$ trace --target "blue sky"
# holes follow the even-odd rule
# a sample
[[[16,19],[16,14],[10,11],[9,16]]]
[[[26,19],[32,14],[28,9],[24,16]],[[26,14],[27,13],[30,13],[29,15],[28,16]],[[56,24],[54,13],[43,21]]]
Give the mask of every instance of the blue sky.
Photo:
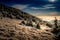
[[[60,16],[60,0],[0,0],[0,3],[2,3],[8,6],[10,6],[21,10],[34,15],[39,16],[47,16],[45,15],[50,16]]]

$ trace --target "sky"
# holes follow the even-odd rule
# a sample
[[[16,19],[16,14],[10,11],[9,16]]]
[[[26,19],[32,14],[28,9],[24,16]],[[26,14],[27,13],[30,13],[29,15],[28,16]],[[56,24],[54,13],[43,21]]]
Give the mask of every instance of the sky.
[[[5,5],[13,7],[21,10],[30,14],[37,16],[60,16],[60,0],[0,0],[0,3],[5,4]]]

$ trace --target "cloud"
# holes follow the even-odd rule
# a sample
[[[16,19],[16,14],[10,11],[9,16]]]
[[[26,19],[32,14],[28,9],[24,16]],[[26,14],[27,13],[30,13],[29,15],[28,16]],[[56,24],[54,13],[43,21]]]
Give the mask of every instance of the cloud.
[[[36,7],[35,7],[31,7],[31,9],[41,9]]]
[[[31,7],[31,9],[35,10],[44,9],[46,8],[38,7]]]
[[[31,7],[31,9],[36,9],[34,10],[43,9],[52,9],[57,8],[51,4],[47,4],[49,5],[45,5],[40,7]]]
[[[27,5],[20,4],[16,4],[11,6],[13,7],[21,10],[27,8],[29,6]]]
[[[52,8],[52,9],[56,7],[51,4],[47,4],[49,5],[44,5],[43,8],[48,9]]]
[[[31,9],[35,10],[44,9],[46,8],[38,7],[31,7]]]

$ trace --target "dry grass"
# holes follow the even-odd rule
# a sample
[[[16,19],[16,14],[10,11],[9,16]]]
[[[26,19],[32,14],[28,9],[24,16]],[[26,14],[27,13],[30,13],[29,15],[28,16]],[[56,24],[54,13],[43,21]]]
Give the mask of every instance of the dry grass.
[[[0,40],[54,40],[54,35],[50,32],[48,32],[41,30],[31,27],[19,25],[19,23],[21,20],[14,19],[2,18],[4,19],[0,19]]]

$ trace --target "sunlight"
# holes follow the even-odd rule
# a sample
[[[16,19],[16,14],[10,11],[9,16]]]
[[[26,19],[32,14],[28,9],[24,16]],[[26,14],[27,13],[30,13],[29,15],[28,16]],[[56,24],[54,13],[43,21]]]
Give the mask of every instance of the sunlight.
[[[50,21],[55,19],[55,17],[58,19],[56,20],[60,20],[60,16],[39,16],[37,17],[40,18],[45,21]]]
[[[57,0],[48,0],[51,2],[55,2]]]

